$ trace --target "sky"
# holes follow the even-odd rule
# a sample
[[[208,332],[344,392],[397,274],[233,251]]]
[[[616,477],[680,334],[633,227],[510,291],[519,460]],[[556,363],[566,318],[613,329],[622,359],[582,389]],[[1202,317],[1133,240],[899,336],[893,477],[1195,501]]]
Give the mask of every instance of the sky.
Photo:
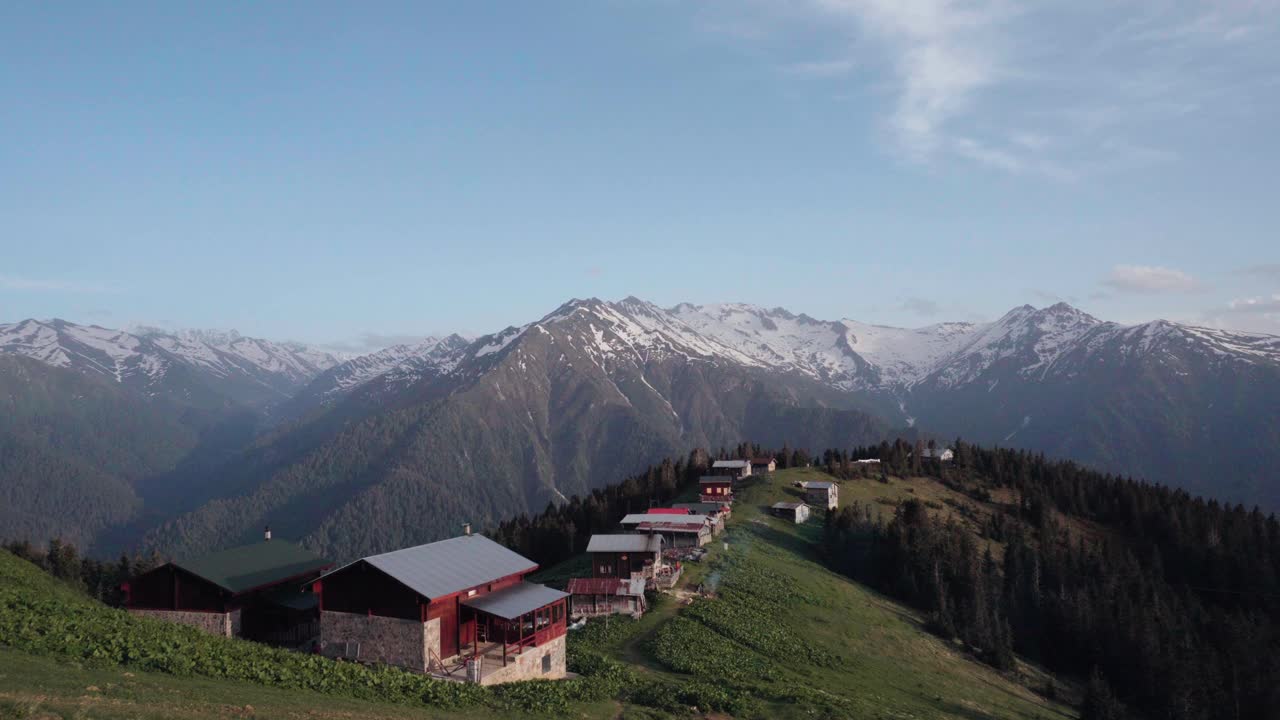
[[[0,322],[57,317],[96,325],[231,328],[249,335],[363,349],[443,331],[477,335],[537,319],[572,297],[640,297],[660,304],[746,302],[813,315],[913,327],[946,320],[991,320],[1017,305],[1068,302],[1104,319],[1133,323],[1157,318],[1280,334],[1280,3],[1268,1],[992,0],[595,0],[525,3],[472,1],[427,3],[7,3],[0,6]]]

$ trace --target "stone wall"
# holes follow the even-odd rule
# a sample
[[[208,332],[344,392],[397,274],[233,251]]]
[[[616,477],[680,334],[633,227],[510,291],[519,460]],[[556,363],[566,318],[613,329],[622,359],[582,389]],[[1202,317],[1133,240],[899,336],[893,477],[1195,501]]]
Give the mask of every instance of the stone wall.
[[[147,617],[190,626],[211,634],[230,638],[233,634],[232,614],[235,618],[234,629],[238,632],[240,615],[238,610],[233,613],[220,613],[143,609],[128,609],[131,614],[142,617]]]
[[[440,657],[441,647],[441,622],[440,618],[428,619],[424,625],[423,632],[423,653],[427,667],[430,667],[437,658],[442,661],[446,659]]]
[[[321,611],[321,652],[329,656],[346,657],[347,643],[359,643],[359,655],[350,659],[394,665],[424,673],[427,666],[427,625],[420,621],[331,611]],[[439,619],[435,623],[435,650],[439,648]]]
[[[527,680],[542,679],[553,680],[565,678],[567,674],[566,637],[562,636],[538,647],[525,649],[520,655],[509,659],[505,667],[499,662],[486,657],[481,685],[490,685]],[[543,671],[543,656],[551,656],[551,666],[548,672]]]

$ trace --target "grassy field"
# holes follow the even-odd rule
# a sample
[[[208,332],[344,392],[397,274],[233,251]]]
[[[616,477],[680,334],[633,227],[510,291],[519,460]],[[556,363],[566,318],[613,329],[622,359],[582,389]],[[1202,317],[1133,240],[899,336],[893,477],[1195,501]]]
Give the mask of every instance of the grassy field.
[[[114,637],[154,634],[174,649],[212,641],[237,662],[292,663],[294,657],[242,642],[211,639],[158,623],[142,623],[102,607],[10,556],[0,554],[0,581],[9,586],[9,608],[24,607],[16,596],[39,597],[35,606],[84,617],[68,626],[49,618],[23,630],[30,653],[1,646],[16,644],[0,636],[0,718],[390,718],[563,717],[644,720],[669,717],[1051,719],[1074,718],[1075,711],[1042,698],[1029,688],[1044,686],[1045,676],[1026,666],[1014,677],[1002,675],[924,631],[919,615],[825,568],[815,555],[824,511],[802,526],[768,516],[768,505],[800,495],[793,482],[830,477],[805,468],[749,479],[740,491],[727,533],[717,538],[706,561],[686,565],[685,588],[704,583],[717,589],[716,599],[696,599],[690,606],[674,597],[660,596],[642,620],[600,619],[570,637],[571,663],[595,678],[612,677],[609,693],[550,705],[542,701],[548,683],[507,689],[512,694],[460,699],[471,705],[442,709],[403,690],[399,675],[362,675],[348,665],[340,671],[342,683],[324,694],[302,685],[317,658],[293,669],[293,689],[281,688],[277,669],[261,677],[203,677],[200,672],[147,672],[143,666],[66,651],[86,638],[48,638],[38,633],[82,633],[87,626],[104,628]],[[916,496],[936,511],[978,523],[984,507],[930,480],[892,480],[887,484],[874,480],[841,482],[841,503],[866,502],[888,513],[903,499]],[[582,557],[541,571],[541,579],[549,582],[590,571]],[[388,687],[388,693],[350,691],[353,681]]]

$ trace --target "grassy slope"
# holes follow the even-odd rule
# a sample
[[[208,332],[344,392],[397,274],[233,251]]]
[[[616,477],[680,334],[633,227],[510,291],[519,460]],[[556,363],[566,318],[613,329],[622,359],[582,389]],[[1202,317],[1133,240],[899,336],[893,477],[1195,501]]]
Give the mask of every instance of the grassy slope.
[[[744,659],[768,669],[767,677],[739,679],[727,684],[761,699],[750,714],[758,717],[977,718],[1071,718],[1072,711],[1045,701],[1018,682],[977,663],[922,629],[919,615],[823,567],[813,555],[821,524],[821,512],[808,525],[796,526],[768,516],[764,509],[774,501],[795,497],[792,481],[826,476],[811,470],[792,470],[752,480],[740,495],[724,549],[718,538],[709,561],[688,566],[686,585],[717,579],[728,587],[748,576],[768,577],[806,598],[785,621],[794,645],[809,645],[834,662],[812,663],[786,653],[766,657],[762,652],[722,638],[714,643],[732,660]],[[448,712],[268,687],[240,681],[147,673],[108,664],[29,655],[0,647],[0,717],[188,718],[203,717],[278,717],[463,718],[495,715],[492,709],[476,708]],[[702,680],[721,686],[720,678],[695,677],[670,670],[655,653],[652,640],[675,621],[692,624],[682,606],[671,598],[661,598],[640,623],[617,619],[595,647],[651,678],[687,683]],[[935,502],[948,513],[947,498],[958,504],[967,500],[931,481],[894,480],[888,485],[873,481],[843,482],[841,502],[878,502],[889,513],[890,503],[909,496]],[[81,605],[89,601],[30,566],[0,552],[0,581],[19,584],[20,592]],[[662,717],[661,713],[612,702],[572,705],[572,717]],[[542,573],[550,581],[585,568],[580,557]],[[742,600],[727,591],[721,599],[697,601],[731,604]],[[1043,682],[1028,668],[1029,682]],[[985,510],[968,500],[973,513]],[[520,716],[504,710],[502,717]]]
[[[0,632],[0,718],[195,718],[199,717],[314,718],[340,717],[458,719],[499,715],[518,718],[530,716],[494,701],[495,707],[468,707],[446,711],[412,702],[408,705],[377,701],[403,672],[392,670],[367,676],[361,667],[297,655],[242,641],[213,638],[187,628],[146,619],[128,618],[122,611],[106,608],[22,560],[0,550],[0,604],[0,612],[13,612],[2,607],[8,592],[37,608],[28,615],[12,617],[29,637],[21,639]],[[287,674],[300,672],[298,667],[284,668],[283,660],[331,664],[334,671],[355,672],[372,684],[359,699],[338,691],[322,694],[313,690],[276,688],[271,678],[258,683],[226,678],[201,677],[199,669],[175,675],[144,671],[132,664],[123,666],[108,659],[93,659],[80,649],[82,629],[104,634],[92,642],[104,648],[136,636],[135,654],[142,648],[225,648],[225,657],[240,662],[247,658]],[[610,702],[570,704],[572,716],[585,718],[615,718],[621,705]],[[78,633],[63,649],[59,621],[39,618],[43,611],[74,619],[68,632]],[[49,648],[42,652],[24,652],[4,645],[24,642]],[[47,643],[39,639],[45,633],[54,633]]]
[[[728,551],[717,538],[709,562],[691,566],[689,586],[719,569],[721,582],[732,583],[734,573],[771,576],[806,598],[788,619],[795,640],[837,660],[828,666],[803,661],[774,658],[724,639],[733,655],[770,669],[768,678],[734,683],[763,699],[759,712],[763,717],[794,718],[818,716],[872,718],[1075,718],[1073,710],[1045,700],[1026,686],[1044,684],[1045,676],[1026,666],[1017,680],[1000,674],[923,630],[922,618],[915,612],[822,567],[814,552],[821,532],[822,512],[800,527],[769,516],[766,507],[779,500],[795,500],[800,494],[793,481],[832,478],[812,469],[781,471],[766,478],[754,478],[740,491],[727,535]],[[614,633],[600,646],[604,652],[663,676],[689,679],[656,663],[648,640],[682,610],[677,603],[666,599],[640,621]],[[944,501],[949,498],[980,515],[985,509],[931,481],[894,480],[889,484],[863,481],[842,483],[842,503],[854,500],[879,504],[887,514],[898,500],[914,496],[937,504],[941,512],[955,512]],[[702,602],[743,602],[726,594],[725,598]],[[832,701],[829,706],[820,701],[824,695]],[[555,576],[558,568],[550,568],[547,576]]]

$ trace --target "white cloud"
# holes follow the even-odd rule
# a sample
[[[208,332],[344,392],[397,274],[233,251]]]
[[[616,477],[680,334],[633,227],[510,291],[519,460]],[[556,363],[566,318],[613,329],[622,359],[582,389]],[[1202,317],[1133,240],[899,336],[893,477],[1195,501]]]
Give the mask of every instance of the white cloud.
[[[1280,314],[1280,293],[1269,296],[1255,297],[1232,300],[1227,307],[1227,312],[1234,314],[1265,315]]]
[[[916,297],[911,297],[904,300],[901,306],[902,310],[926,317],[931,317],[940,314],[942,310],[941,306],[935,301],[924,298]]]
[[[1280,71],[1280,56],[1270,51],[1278,27],[1274,1],[1200,4],[1161,0],[1146,3],[1117,3],[1106,0],[1051,0],[1021,4],[1008,0],[749,0],[717,5],[723,14],[762,30],[773,40],[790,33],[793,46],[821,48],[825,56],[859,57],[857,80],[888,94],[890,107],[881,116],[896,151],[917,164],[959,159],[1003,172],[1073,181],[1083,176],[1130,171],[1176,160],[1179,156],[1159,136],[1177,126],[1212,114],[1219,123],[1230,122],[1231,113],[1265,95],[1260,88]],[[852,62],[816,58],[781,65],[796,75],[850,76]],[[743,41],[778,47],[761,36]]]
[[[0,274],[0,288],[16,291],[45,292],[96,293],[106,293],[115,292],[115,290],[105,286],[64,281]]]
[[[789,73],[817,77],[835,77],[848,74],[857,67],[856,61],[849,59],[828,60],[793,63],[783,66],[783,70]]]
[[[1202,284],[1194,277],[1180,270],[1158,266],[1134,265],[1116,265],[1103,283],[1117,291],[1144,293],[1162,293],[1193,292],[1203,288]]]
[[[1280,263],[1262,263],[1243,268],[1236,272],[1239,274],[1271,279],[1280,279]]]

